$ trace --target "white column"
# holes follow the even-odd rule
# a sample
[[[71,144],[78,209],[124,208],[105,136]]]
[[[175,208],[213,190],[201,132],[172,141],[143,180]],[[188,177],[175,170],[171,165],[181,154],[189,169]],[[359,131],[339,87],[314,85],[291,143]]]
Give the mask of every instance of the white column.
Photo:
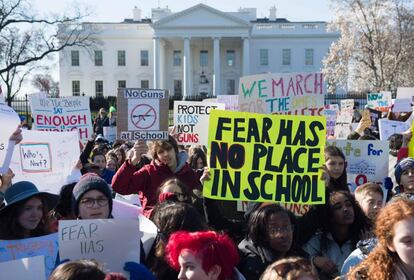
[[[216,96],[221,94],[221,78],[220,80],[221,74],[220,70],[221,66],[220,55],[220,38],[215,37],[214,40],[214,75],[213,79],[214,83],[213,88],[213,95]]]
[[[192,95],[192,89],[191,68],[191,55],[190,44],[190,40],[188,37],[184,38],[184,45],[183,66],[183,98],[188,97]]]
[[[153,53],[153,57],[154,61],[153,68],[154,72],[153,77],[153,88],[157,89],[160,88],[160,41],[159,37],[154,37],[153,40],[153,48],[154,46]]]
[[[250,47],[249,38],[247,37],[243,37],[243,69],[242,73],[243,76],[251,74],[250,73]]]

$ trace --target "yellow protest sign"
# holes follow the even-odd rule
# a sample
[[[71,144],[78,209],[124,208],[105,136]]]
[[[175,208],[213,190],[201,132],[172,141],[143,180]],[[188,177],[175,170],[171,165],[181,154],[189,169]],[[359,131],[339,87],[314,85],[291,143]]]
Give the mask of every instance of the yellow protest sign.
[[[282,202],[306,204],[323,204],[325,199],[324,182],[321,178],[321,172],[320,168],[324,163],[325,127],[326,121],[325,117],[321,117],[278,115],[271,115],[215,110],[211,110],[210,117],[208,151],[210,166],[210,179],[204,183],[203,194],[207,198],[227,200],[240,200],[264,202]]]
[[[414,140],[412,137],[411,140],[407,143],[408,149],[408,157],[414,157]],[[414,121],[411,126],[411,131],[413,134],[414,136]]]

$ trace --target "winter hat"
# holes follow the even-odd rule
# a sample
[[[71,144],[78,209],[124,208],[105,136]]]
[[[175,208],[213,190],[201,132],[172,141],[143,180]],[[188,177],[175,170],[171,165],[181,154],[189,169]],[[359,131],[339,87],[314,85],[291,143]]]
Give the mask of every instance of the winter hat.
[[[410,168],[414,169],[414,158],[404,158],[404,159],[397,163],[395,167],[395,171],[394,172],[396,180],[397,183],[400,184],[401,176],[404,171]]]
[[[112,195],[109,186],[106,181],[94,173],[85,173],[81,178],[75,186],[73,190],[73,202],[72,206],[74,215],[75,214],[77,218],[79,214],[79,203],[83,195],[87,192],[91,190],[95,190],[99,191],[106,196],[108,200],[109,210],[111,216],[113,203],[112,200]]]

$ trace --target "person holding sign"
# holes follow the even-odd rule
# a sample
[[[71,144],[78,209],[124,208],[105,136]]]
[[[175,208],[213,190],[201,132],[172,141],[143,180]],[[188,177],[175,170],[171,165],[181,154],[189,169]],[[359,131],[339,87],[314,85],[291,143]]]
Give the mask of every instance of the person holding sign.
[[[52,208],[57,200],[57,196],[43,192],[39,192],[37,188],[33,183],[26,181],[22,181],[12,185],[11,187],[7,189],[4,195],[6,204],[7,205],[0,210],[0,239],[7,240],[16,240],[45,235],[47,234],[46,225],[46,219],[48,208]]]
[[[114,176],[112,182],[112,186],[115,191],[123,195],[139,193],[141,202],[144,209],[144,215],[149,217],[152,210],[158,199],[157,192],[162,182],[168,178],[175,177],[181,180],[191,191],[202,186],[195,172],[190,167],[187,162],[187,154],[184,152],[178,152],[178,146],[176,140],[170,135],[168,140],[156,141],[152,142],[150,151],[153,159],[150,164],[144,165],[141,169],[137,170],[136,165],[139,165],[143,159],[143,155],[147,153],[148,149],[146,145],[142,140],[135,143],[131,157],[122,165]]]
[[[100,108],[98,117],[94,119],[93,130],[97,135],[99,134],[103,135],[103,127],[105,126],[109,126],[109,120],[106,114],[107,114],[106,110],[104,108]]]

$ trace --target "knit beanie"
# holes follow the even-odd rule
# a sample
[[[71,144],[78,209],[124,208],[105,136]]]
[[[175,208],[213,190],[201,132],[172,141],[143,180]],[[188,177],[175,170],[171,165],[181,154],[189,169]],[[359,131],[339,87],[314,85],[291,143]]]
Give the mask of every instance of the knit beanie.
[[[404,171],[410,168],[414,169],[414,158],[405,158],[396,164],[394,174],[395,174],[396,182],[400,185],[401,176]]]
[[[72,206],[74,215],[75,214],[77,218],[79,214],[79,203],[83,195],[87,192],[91,190],[96,190],[100,192],[106,196],[108,200],[109,212],[111,216],[113,203],[112,200],[112,195],[109,186],[104,179],[93,173],[85,173],[81,178],[78,183],[74,186],[73,193],[73,202]]]

